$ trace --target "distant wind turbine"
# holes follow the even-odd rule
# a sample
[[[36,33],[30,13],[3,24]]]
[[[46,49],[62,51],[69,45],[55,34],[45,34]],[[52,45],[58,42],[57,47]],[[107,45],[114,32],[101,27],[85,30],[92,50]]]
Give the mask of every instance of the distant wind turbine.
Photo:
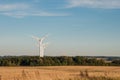
[[[48,35],[45,36],[41,38],[34,36],[32,36],[32,38],[38,41],[39,47],[39,55],[40,57],[44,57],[44,51],[48,44],[49,43],[43,43],[43,42]]]

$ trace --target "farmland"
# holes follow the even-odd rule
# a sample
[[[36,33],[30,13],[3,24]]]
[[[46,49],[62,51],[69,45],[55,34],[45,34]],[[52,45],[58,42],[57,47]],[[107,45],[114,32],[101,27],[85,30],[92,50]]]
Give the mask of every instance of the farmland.
[[[120,80],[120,67],[106,66],[41,66],[39,67],[0,67],[0,80],[94,80],[92,79],[97,80]]]

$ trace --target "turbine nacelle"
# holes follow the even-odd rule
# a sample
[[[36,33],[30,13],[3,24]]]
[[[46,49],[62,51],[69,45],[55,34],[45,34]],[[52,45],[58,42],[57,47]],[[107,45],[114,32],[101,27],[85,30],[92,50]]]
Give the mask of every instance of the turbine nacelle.
[[[31,36],[32,38],[40,42],[44,42],[43,41],[47,36],[48,38],[48,34],[43,37],[41,38],[35,36]]]

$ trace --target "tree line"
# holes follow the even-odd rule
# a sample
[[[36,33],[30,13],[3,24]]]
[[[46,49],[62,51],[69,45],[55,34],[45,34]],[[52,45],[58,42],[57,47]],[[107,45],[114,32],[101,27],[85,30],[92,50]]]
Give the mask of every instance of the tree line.
[[[3,56],[5,57],[0,57],[0,66],[79,66],[77,65],[84,66],[120,66],[120,60],[114,60],[109,63],[106,63],[106,61],[102,59],[97,60],[96,58],[90,58],[79,56],[72,57],[64,56],[54,57],[48,56],[41,58],[43,57],[35,56]]]

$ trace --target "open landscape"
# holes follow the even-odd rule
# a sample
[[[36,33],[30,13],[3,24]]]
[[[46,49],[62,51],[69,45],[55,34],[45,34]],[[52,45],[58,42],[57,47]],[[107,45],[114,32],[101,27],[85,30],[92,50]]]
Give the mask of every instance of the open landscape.
[[[120,67],[106,66],[107,67],[101,66],[43,66],[39,67],[0,67],[0,80],[120,80]]]
[[[120,0],[0,0],[0,80],[120,80]]]

